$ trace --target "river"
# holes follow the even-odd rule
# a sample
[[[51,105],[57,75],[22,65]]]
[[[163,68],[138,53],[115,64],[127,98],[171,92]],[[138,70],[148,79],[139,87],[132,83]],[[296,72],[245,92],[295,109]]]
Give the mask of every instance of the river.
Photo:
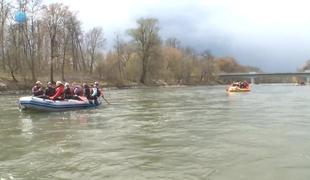
[[[112,105],[105,105],[96,109],[55,113],[31,113],[19,112],[17,104],[18,96],[0,96],[0,179],[106,179],[173,179],[178,180],[183,179],[242,180],[272,180],[276,179],[287,180],[295,179],[302,180],[310,180],[310,86],[296,86],[288,84],[278,84],[276,85],[255,85],[250,93],[244,93],[226,94],[224,86],[172,87],[118,90],[106,90],[106,97],[111,101]]]

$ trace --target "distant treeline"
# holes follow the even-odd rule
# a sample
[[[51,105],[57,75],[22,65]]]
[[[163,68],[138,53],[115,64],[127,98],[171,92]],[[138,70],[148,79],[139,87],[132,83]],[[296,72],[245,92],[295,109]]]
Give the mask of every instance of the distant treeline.
[[[9,0],[0,0],[0,71],[3,76],[9,74],[12,80],[16,82],[32,82],[43,79],[53,81],[60,79],[64,81],[81,81],[89,79],[96,79],[120,86],[134,84],[204,84],[217,82],[217,74],[221,72],[241,72],[260,71],[259,69],[240,65],[233,57],[214,57],[211,52],[207,50],[202,53],[197,53],[192,48],[183,47],[180,41],[173,37],[163,40],[159,35],[159,23],[157,19],[151,18],[144,18],[138,19],[136,28],[128,29],[126,33],[130,39],[126,41],[122,35],[116,34],[114,38],[114,45],[112,49],[105,49],[106,38],[102,27],[95,27],[84,33],[76,13],[71,11],[67,6],[58,3],[46,5],[42,4],[40,0],[20,0],[13,3]],[[15,14],[19,10],[25,12],[27,16],[25,23],[17,23],[14,18]]]

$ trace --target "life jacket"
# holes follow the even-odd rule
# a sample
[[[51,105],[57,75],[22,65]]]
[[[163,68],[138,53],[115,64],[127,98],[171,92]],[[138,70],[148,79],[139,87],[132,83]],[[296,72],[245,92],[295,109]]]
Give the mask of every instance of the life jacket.
[[[56,88],[56,92],[54,96],[50,97],[51,100],[61,99],[62,101],[64,98],[64,85],[61,84],[61,85]]]
[[[100,97],[101,96],[101,92],[99,88],[97,87],[96,87],[92,88],[91,92],[92,90],[91,94],[93,94],[93,89],[95,88],[97,91],[96,97]]]
[[[55,88],[51,87],[48,87],[45,92],[45,95],[48,96],[53,96],[55,93]]]

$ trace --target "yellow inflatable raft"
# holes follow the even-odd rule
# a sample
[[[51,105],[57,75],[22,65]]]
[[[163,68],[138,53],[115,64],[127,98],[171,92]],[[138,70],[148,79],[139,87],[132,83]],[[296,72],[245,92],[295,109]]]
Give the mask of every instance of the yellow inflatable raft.
[[[250,87],[246,88],[241,88],[237,86],[229,86],[226,90],[229,92],[249,92],[251,90]]]

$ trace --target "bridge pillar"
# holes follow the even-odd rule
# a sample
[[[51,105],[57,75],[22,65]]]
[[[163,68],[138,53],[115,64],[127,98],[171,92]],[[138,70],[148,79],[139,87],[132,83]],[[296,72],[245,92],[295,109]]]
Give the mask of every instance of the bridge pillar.
[[[249,78],[251,79],[251,84],[252,86],[255,82],[255,78],[253,77]]]

